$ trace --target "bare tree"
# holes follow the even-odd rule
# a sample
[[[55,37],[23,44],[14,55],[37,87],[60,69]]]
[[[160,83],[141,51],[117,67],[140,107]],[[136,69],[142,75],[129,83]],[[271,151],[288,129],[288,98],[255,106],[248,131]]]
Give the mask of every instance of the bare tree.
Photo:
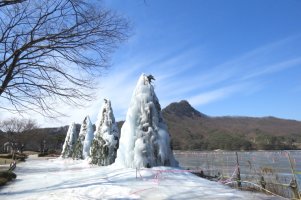
[[[60,112],[54,109],[57,103],[65,103],[75,105],[80,105],[82,101],[91,100],[91,89],[93,89],[95,78],[100,76],[103,71],[108,65],[108,56],[118,43],[122,41],[128,37],[128,21],[111,11],[104,8],[97,4],[91,5],[95,1],[73,0],[26,0],[19,3],[0,7],[0,108],[21,113],[29,111],[34,111],[48,117],[54,116]]]
[[[25,119],[13,118],[9,118],[9,119],[1,121],[0,124],[0,130],[7,133],[20,133],[37,128],[37,125],[35,121],[31,119]]]
[[[12,154],[13,159],[18,148],[20,148],[22,144],[21,145],[22,141],[17,140],[17,136],[21,134],[21,133],[25,133],[28,131],[38,128],[38,127],[35,121],[30,119],[27,119],[11,118],[0,122],[0,130],[4,132],[5,136],[5,137],[10,144],[12,148],[13,151]]]

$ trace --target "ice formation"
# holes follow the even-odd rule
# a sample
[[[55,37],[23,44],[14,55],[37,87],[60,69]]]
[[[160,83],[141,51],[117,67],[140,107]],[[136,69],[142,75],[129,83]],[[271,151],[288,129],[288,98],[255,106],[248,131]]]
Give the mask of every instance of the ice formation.
[[[90,154],[90,149],[92,142],[92,141],[94,137],[94,133],[93,126],[91,122],[89,117],[87,115],[87,131],[84,142],[83,143],[83,158],[85,159],[89,158]]]
[[[65,158],[70,157],[72,157],[74,145],[76,143],[77,139],[76,127],[75,123],[72,123],[69,127],[67,132],[61,155],[61,157]]]
[[[114,116],[110,100],[105,99],[102,107],[98,116],[96,124],[96,130],[94,134],[94,139],[93,139],[90,151],[91,157],[91,163],[105,166],[114,163],[116,157],[116,153],[118,148],[120,135]]]
[[[89,116],[86,116],[81,126],[79,136],[76,143],[74,147],[73,155],[73,159],[83,159],[89,156],[89,151],[92,139],[93,139],[93,128],[89,118]],[[85,145],[85,149],[84,147]]]
[[[117,152],[116,164],[126,167],[138,168],[142,167],[165,166],[177,166],[178,162],[174,158],[171,146],[169,133],[161,115],[161,108],[157,97],[154,91],[154,87],[151,83],[152,76],[147,76],[142,73],[138,81],[132,97],[130,106],[127,112],[126,120],[122,127],[119,148]]]

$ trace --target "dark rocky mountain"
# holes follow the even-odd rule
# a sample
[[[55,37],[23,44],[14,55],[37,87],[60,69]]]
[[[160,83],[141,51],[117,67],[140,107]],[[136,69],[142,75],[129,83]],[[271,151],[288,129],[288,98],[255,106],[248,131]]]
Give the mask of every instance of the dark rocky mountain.
[[[185,117],[194,118],[194,117],[207,118],[207,117],[205,114],[201,113],[193,108],[186,100],[183,100],[178,103],[172,103],[162,110],[163,114],[174,115],[181,118]]]
[[[189,150],[195,149],[202,150],[225,149],[230,150],[243,149],[247,150],[256,149],[291,149],[300,148],[301,138],[301,121],[289,120],[272,117],[254,118],[256,117],[232,117],[228,116],[224,117],[211,117],[201,113],[193,108],[187,101],[179,101],[181,102],[171,104],[162,110],[162,114],[168,125],[173,142],[174,149]]]

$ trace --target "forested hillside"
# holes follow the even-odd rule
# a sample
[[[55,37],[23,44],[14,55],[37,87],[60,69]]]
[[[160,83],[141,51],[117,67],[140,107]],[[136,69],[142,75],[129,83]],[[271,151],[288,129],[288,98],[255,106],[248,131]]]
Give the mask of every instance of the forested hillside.
[[[216,149],[233,150],[241,150],[264,149],[268,150],[275,149],[293,149],[300,148],[301,140],[301,122],[293,120],[280,119],[273,117],[254,118],[252,117],[211,117],[201,113],[193,108],[187,101],[183,101],[171,104],[162,110],[163,116],[167,123],[172,136],[174,149],[189,150],[195,149],[202,150],[212,150]]]

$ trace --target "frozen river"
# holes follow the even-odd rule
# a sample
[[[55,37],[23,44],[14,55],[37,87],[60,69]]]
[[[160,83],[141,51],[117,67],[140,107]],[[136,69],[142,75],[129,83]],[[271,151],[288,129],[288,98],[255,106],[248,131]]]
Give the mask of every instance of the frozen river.
[[[239,164],[241,176],[242,180],[258,183],[262,177],[268,183],[267,187],[273,189],[276,187],[283,193],[291,193],[291,191],[285,189],[285,185],[288,185],[296,177],[300,192],[301,180],[301,151],[248,151],[238,152],[236,157],[236,152],[230,151],[179,151],[175,151],[175,157],[183,168],[201,171],[202,170],[206,175],[215,176],[221,175],[229,177],[236,173],[237,163]],[[292,197],[293,194],[284,194],[287,196]]]

